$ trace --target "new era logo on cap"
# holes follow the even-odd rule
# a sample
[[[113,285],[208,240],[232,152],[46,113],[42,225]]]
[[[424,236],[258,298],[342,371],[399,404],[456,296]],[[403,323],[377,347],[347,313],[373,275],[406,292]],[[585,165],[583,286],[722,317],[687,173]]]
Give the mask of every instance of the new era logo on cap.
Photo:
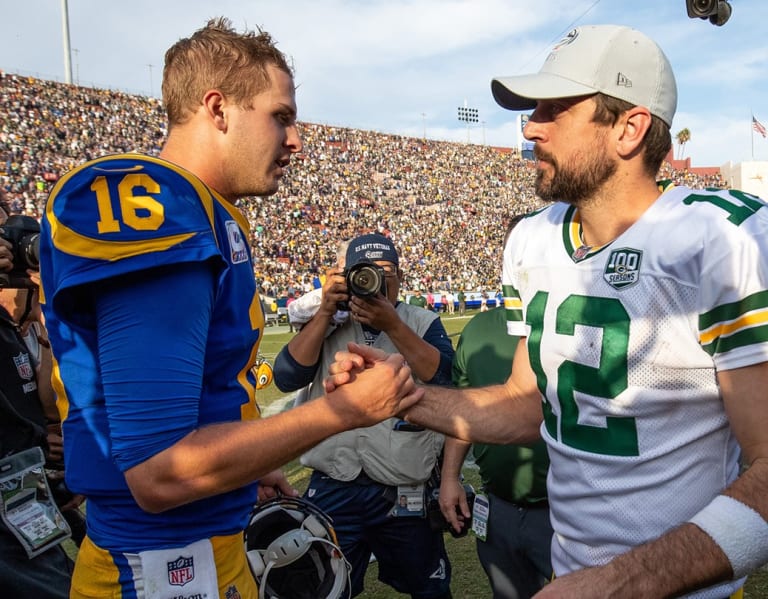
[[[632,81],[622,73],[618,73],[617,80],[617,85],[620,86],[628,87],[632,87]]]
[[[675,79],[669,61],[657,44],[639,31],[627,27],[611,25],[592,25],[574,29],[555,45],[537,74],[494,78],[491,84],[493,96],[500,105],[511,110],[525,110],[535,108],[537,100],[583,96],[599,92],[645,108],[671,126],[677,104],[677,91]]]

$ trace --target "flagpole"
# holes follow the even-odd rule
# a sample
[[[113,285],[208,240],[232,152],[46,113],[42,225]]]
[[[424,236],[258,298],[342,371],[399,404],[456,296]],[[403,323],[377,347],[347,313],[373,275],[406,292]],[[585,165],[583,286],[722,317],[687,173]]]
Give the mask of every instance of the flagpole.
[[[754,122],[754,117],[755,119],[753,112],[751,111],[750,129],[751,135],[751,149],[752,161],[754,161],[754,129],[755,131]]]

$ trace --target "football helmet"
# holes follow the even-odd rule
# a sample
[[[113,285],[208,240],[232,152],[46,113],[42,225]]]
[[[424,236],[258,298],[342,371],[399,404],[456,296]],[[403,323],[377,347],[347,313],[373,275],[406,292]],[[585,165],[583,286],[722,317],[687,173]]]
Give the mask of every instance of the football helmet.
[[[256,379],[256,389],[259,390],[266,388],[273,382],[273,369],[270,363],[263,357],[259,356],[252,370]]]
[[[307,500],[300,498],[290,498],[281,496],[269,500],[255,507],[251,514],[244,538],[246,553],[251,570],[259,586],[259,599],[346,599],[350,593],[350,566],[339,548],[335,532],[327,515]]]

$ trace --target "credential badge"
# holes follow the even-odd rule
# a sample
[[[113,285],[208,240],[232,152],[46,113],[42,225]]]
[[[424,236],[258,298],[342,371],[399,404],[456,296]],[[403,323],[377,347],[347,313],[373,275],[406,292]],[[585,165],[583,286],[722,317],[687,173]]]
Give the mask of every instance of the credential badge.
[[[608,258],[606,268],[603,276],[605,281],[617,290],[633,285],[638,282],[643,251],[629,248],[620,248],[612,251]]]

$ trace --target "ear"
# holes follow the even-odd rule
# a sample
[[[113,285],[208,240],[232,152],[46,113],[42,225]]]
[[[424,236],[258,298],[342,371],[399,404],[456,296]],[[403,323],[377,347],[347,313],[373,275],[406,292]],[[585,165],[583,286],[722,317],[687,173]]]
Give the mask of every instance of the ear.
[[[226,106],[226,99],[222,93],[216,89],[212,89],[207,91],[204,95],[202,103],[208,117],[217,129],[223,132],[227,131]]]
[[[617,151],[619,155],[625,158],[629,157],[639,149],[651,125],[652,119],[650,112],[647,108],[640,106],[636,106],[623,113],[619,121],[616,125],[619,134],[617,141]]]

